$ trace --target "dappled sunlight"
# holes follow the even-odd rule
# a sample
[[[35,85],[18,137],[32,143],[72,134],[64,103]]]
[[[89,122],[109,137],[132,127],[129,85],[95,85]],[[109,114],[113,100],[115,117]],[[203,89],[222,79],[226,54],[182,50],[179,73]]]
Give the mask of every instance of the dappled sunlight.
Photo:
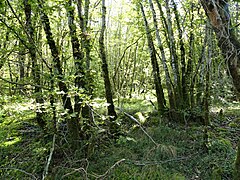
[[[219,179],[240,179],[240,104],[238,95],[240,90],[240,49],[239,28],[240,17],[238,0],[230,1],[210,0],[149,0],[145,1],[133,0],[59,0],[23,0],[0,0],[0,179],[57,179],[124,179],[182,180]]]
[[[13,145],[21,141],[21,138],[19,137],[10,137],[8,138],[7,138],[5,142],[1,142],[0,145],[0,147],[5,147]]]

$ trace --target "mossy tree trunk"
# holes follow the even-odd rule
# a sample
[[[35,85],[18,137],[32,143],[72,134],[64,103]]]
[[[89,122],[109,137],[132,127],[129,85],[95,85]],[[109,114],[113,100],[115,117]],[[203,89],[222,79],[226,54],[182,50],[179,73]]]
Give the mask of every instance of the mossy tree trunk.
[[[228,2],[225,0],[213,1],[201,0],[201,2],[206,13],[214,30],[218,40],[218,45],[220,48],[225,59],[229,69],[229,73],[230,73],[235,87],[239,97],[240,89],[240,43],[236,37],[234,30],[234,28],[231,24],[230,15],[228,7]]]
[[[78,122],[76,118],[70,118],[72,114],[73,116],[74,110],[72,104],[71,99],[69,95],[69,91],[67,86],[64,80],[64,76],[62,67],[61,62],[59,56],[59,51],[53,38],[52,29],[51,31],[50,23],[49,19],[47,15],[43,10],[42,3],[40,0],[38,0],[38,5],[40,9],[41,16],[41,20],[43,25],[46,36],[47,42],[50,48],[53,59],[53,67],[55,74],[53,74],[57,77],[58,83],[59,90],[65,93],[62,96],[62,101],[64,109],[67,110],[70,117],[65,117],[67,118],[68,134],[69,141],[71,146],[72,146],[73,150],[76,150],[79,146],[79,133]]]
[[[152,67],[153,76],[154,80],[155,89],[157,98],[158,108],[159,112],[162,113],[166,110],[166,103],[164,95],[163,88],[161,83],[160,72],[155,49],[152,36],[151,37],[151,32],[146,18],[144,10],[142,4],[140,4],[142,15],[144,22],[146,33],[147,37],[148,45],[150,56]]]
[[[215,32],[216,36],[218,40],[218,45],[220,48],[228,66],[228,70],[232,78],[237,94],[238,98],[240,94],[240,43],[238,39],[237,38],[231,23],[231,16],[230,16],[228,0],[216,0],[218,1],[210,0],[201,0],[201,3]],[[238,144],[238,149],[237,158],[235,164],[235,179],[240,179],[240,141]]]
[[[40,107],[37,107],[36,116],[37,123],[38,123],[41,128],[44,128],[46,124],[46,123],[44,120],[44,110],[42,106],[43,106],[44,101],[42,97],[41,81],[40,70],[39,65],[37,60],[36,47],[34,40],[34,29],[32,23],[32,10],[30,2],[27,0],[25,0],[24,3],[24,8],[26,19],[26,30],[29,46],[28,44],[28,49],[30,54],[32,65],[32,73],[35,85],[36,85],[34,90],[35,92],[36,100],[36,104]]]
[[[90,97],[92,97],[93,93],[93,89],[92,84],[93,86],[93,80],[91,77],[91,70],[90,66],[91,62],[91,58],[90,54],[91,50],[91,40],[90,36],[87,31],[89,28],[88,29],[89,14],[90,2],[89,0],[85,0],[84,6],[83,8],[83,4],[82,0],[77,0],[77,8],[79,23],[80,28],[81,32],[81,39],[80,44],[81,42],[81,46],[80,48],[83,55],[84,56],[85,54],[85,62],[86,64],[84,68],[85,68],[85,76],[89,78],[86,80],[85,81],[85,94],[89,96]],[[89,119],[91,124],[93,120],[93,118],[91,114],[91,108],[88,106],[90,105],[85,104],[82,108],[82,113],[81,111],[82,117]],[[84,51],[85,48],[85,53]]]
[[[166,84],[167,88],[169,103],[170,108],[171,110],[175,109],[176,103],[174,99],[174,95],[171,78],[167,64],[167,59],[166,57],[164,47],[161,38],[158,26],[157,18],[155,8],[154,10],[154,5],[152,0],[149,0],[149,4],[151,9],[154,25],[156,33],[156,38],[158,43],[158,47],[161,53],[161,59],[165,73]]]
[[[74,60],[75,68],[75,86],[79,91],[80,89],[84,90],[85,84],[85,79],[84,81],[85,73],[84,69],[85,71],[83,60],[83,54],[81,50],[79,39],[77,37],[77,28],[74,22],[74,6],[72,6],[72,0],[69,0],[67,5],[66,8],[68,15],[68,23],[70,31],[71,42],[72,46],[72,52]],[[74,113],[76,113],[76,117],[75,115],[76,120],[74,121],[78,121],[79,117],[82,107],[82,100],[77,92],[75,96],[74,97],[75,102],[74,107]]]
[[[117,116],[114,105],[113,101],[113,97],[109,75],[108,65],[107,61],[107,57],[105,49],[104,39],[104,35],[106,28],[106,11],[105,0],[102,0],[102,27],[100,32],[99,43],[99,47],[100,55],[102,62],[102,70],[103,74],[105,91],[105,96],[108,104],[108,114],[110,118],[110,126],[111,132],[115,133],[117,132],[116,125],[114,121],[115,119],[116,121]]]

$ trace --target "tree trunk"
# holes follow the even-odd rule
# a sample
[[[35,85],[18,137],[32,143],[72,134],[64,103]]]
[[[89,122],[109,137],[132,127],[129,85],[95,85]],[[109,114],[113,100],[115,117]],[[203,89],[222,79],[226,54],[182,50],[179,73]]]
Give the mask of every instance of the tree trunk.
[[[162,113],[166,110],[166,102],[165,100],[162,86],[161,81],[159,68],[156,55],[156,52],[153,41],[150,31],[149,27],[144,11],[142,4],[140,4],[141,8],[141,10],[145,26],[145,28],[147,36],[148,44],[150,55],[152,66],[153,73],[154,79],[155,88],[156,92],[158,106],[158,110]]]
[[[102,0],[102,26],[99,39],[99,46],[100,54],[102,62],[102,69],[104,81],[105,87],[105,94],[108,105],[108,115],[109,115],[111,120],[110,125],[111,130],[114,130],[111,128],[115,128],[114,122],[113,122],[117,117],[114,106],[112,93],[110,80],[109,75],[107,60],[105,49],[104,40],[104,34],[106,27],[106,13],[105,0]]]
[[[77,5],[78,15],[81,32],[81,50],[84,57],[84,54],[83,49],[85,49],[85,58],[86,62],[85,71],[86,69],[85,76],[89,78],[88,79],[85,83],[85,87],[86,93],[87,95],[92,96],[93,92],[92,84],[93,84],[91,76],[91,72],[90,68],[91,58],[90,53],[91,51],[90,38],[88,34],[87,29],[89,14],[89,10],[90,2],[89,0],[85,0],[84,13],[83,15],[83,5],[82,0],[77,0]],[[91,109],[88,104],[82,107],[82,116],[85,118],[90,118],[91,122],[92,120],[91,113]]]
[[[24,85],[25,69],[25,57],[26,59],[25,54],[25,50],[20,41],[19,44],[19,54],[18,52],[19,60],[19,75],[20,81],[19,90],[21,95],[24,95],[25,89],[24,91],[24,87],[23,83]]]
[[[158,24],[156,14],[152,0],[149,0],[150,7],[152,12],[153,20],[155,28],[157,41],[158,41],[158,47],[161,53],[161,58],[163,66],[165,72],[166,82],[167,89],[169,102],[170,108],[171,110],[175,109],[176,103],[174,99],[174,97],[172,83],[170,76],[169,70],[168,69],[167,62],[164,49],[160,35],[159,29],[158,28]]]
[[[183,101],[182,106],[183,104],[183,108],[185,108],[189,107],[189,102],[188,89],[187,87],[190,83],[187,84],[186,79],[186,63],[185,52],[185,48],[183,38],[183,32],[180,24],[179,13],[177,9],[177,6],[174,0],[171,0],[173,5],[173,10],[175,17],[176,22],[178,31],[178,36],[180,48],[181,56],[181,83],[179,78],[179,84],[181,84],[181,86],[179,88],[179,93],[181,97],[180,97]],[[193,4],[191,8],[192,10],[191,15],[192,13],[191,25],[192,27],[193,22],[193,18],[194,14],[193,9]],[[190,36],[191,38],[191,35]],[[192,59],[191,60],[192,62]]]
[[[218,40],[218,45],[220,48],[228,66],[228,69],[232,78],[234,86],[235,86],[237,92],[237,96],[240,97],[240,43],[236,37],[234,31],[234,27],[232,27],[228,5],[228,1],[226,0],[219,0],[215,1],[211,0],[212,1],[206,0],[201,0],[201,3],[210,22],[215,32],[216,36]],[[235,170],[236,172],[235,177],[236,179],[240,179],[240,147],[240,143],[239,141],[237,157],[235,164]]]
[[[233,83],[237,91],[239,97],[240,89],[240,69],[239,71],[240,65],[240,43],[237,39],[234,33],[233,27],[231,27],[231,23],[227,0],[226,1],[221,0],[217,1],[213,1],[201,0],[202,5],[208,17],[217,37],[218,41],[218,45],[222,51],[224,58],[225,58],[228,65],[229,71],[232,77],[233,81]]]
[[[71,116],[72,115],[74,111],[72,105],[70,97],[68,94],[68,89],[66,84],[65,84],[63,75],[62,68],[59,56],[59,52],[58,50],[51,31],[50,22],[48,16],[44,13],[42,5],[42,2],[38,1],[38,3],[41,13],[41,20],[44,27],[45,35],[46,33],[47,42],[50,48],[53,59],[53,66],[56,77],[57,75],[59,89],[64,93],[62,96],[62,102],[65,110],[67,110],[69,115]],[[69,135],[69,138],[71,146],[76,150],[79,146],[79,135],[78,122],[74,117],[74,119],[67,117],[67,123]]]
[[[72,46],[72,50],[75,66],[75,87],[78,89],[84,89],[85,85],[84,78],[85,74],[84,69],[83,58],[83,54],[80,49],[80,45],[79,41],[77,37],[76,29],[76,25],[74,23],[74,10],[72,6],[72,0],[69,0],[68,3],[67,7],[68,19],[68,23],[70,31],[71,42]],[[82,100],[79,96],[77,92],[74,98],[75,100],[74,111],[76,114],[76,121],[78,121],[78,120],[82,105]]]
[[[172,24],[171,15],[169,4],[169,0],[165,0],[167,19],[166,18],[167,27],[167,31],[169,44],[171,61],[171,65],[173,73],[175,88],[174,86],[175,94],[175,101],[178,103],[176,104],[178,109],[182,109],[183,102],[182,95],[182,89],[180,79],[180,74],[179,70],[178,57],[176,49],[176,44],[175,40],[174,35]]]
[[[129,97],[131,100],[132,96],[132,92],[135,91],[135,83],[134,83],[136,72],[137,58],[138,43],[136,43],[136,46],[134,50],[133,62],[132,77],[131,75],[130,88]]]
[[[26,28],[27,36],[29,44],[29,51],[32,63],[32,73],[34,81],[34,83],[38,86],[35,86],[35,92],[37,108],[36,114],[36,118],[37,122],[41,128],[44,128],[46,124],[46,123],[44,120],[44,114],[43,112],[44,110],[42,106],[43,106],[44,101],[42,97],[41,80],[39,65],[38,65],[36,53],[36,46],[34,42],[34,29],[32,25],[31,17],[32,9],[31,11],[31,6],[28,0],[25,0],[24,3],[24,8],[26,19]]]

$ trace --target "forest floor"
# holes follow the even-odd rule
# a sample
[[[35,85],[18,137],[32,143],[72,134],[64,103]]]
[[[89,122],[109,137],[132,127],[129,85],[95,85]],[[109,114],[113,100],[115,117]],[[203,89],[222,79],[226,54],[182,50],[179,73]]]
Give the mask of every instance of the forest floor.
[[[103,131],[96,129],[89,141],[86,149],[88,155],[84,158],[80,152],[71,153],[71,151],[64,141],[64,136],[57,136],[54,143],[52,133],[46,134],[38,128],[33,119],[34,117],[31,102],[11,98],[7,100],[13,102],[1,106],[0,113],[0,179],[41,179],[45,176],[49,179],[144,179],[179,180],[190,179],[194,180],[201,179],[205,180],[232,179],[234,165],[234,161],[236,157],[236,144],[240,134],[240,107],[239,103],[233,103],[211,108],[211,124],[207,130],[208,138],[207,149],[204,148],[205,128],[198,124],[191,123],[187,124],[173,123],[165,118],[159,118],[156,113],[152,112],[152,104],[146,101],[132,100],[122,108],[128,113],[132,115],[142,123],[141,127],[120,112],[119,122],[125,134],[121,136],[115,141],[108,139],[107,134]],[[223,109],[223,114],[219,114],[220,109]],[[52,151],[53,157],[48,158]]]

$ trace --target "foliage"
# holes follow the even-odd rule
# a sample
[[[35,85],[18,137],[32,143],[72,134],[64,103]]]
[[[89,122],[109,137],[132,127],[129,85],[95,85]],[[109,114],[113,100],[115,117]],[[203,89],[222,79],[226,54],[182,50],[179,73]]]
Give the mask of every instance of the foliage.
[[[238,95],[233,85],[228,65],[229,59],[223,56],[218,37],[218,33],[214,33],[201,5],[197,0],[133,1],[86,1],[26,0],[22,1],[12,0],[1,0],[0,5],[0,174],[1,179],[143,179],[232,179],[240,130],[240,109]],[[237,1],[228,1],[231,17],[234,28],[234,33],[238,34],[239,17]],[[162,96],[160,105],[157,87],[161,87]],[[227,15],[226,11],[221,14],[222,18]],[[240,81],[234,80],[235,86]],[[102,26],[106,20],[106,28]],[[163,111],[158,110],[163,105]],[[231,54],[227,50],[225,54]]]
[[[230,126],[230,122],[238,122],[238,116],[234,117],[228,124],[223,125],[224,121],[220,119],[216,114],[212,115],[215,130],[209,131],[209,146],[207,153],[202,147],[204,133],[201,126],[196,124],[187,127],[178,123],[173,123],[161,118],[155,127],[149,122],[155,119],[159,119],[158,115],[149,113],[147,119],[143,124],[147,133],[160,145],[156,147],[148,137],[143,133],[141,129],[124,116],[120,116],[119,122],[127,124],[121,128],[127,133],[121,136],[115,141],[108,138],[107,131],[100,131],[96,129],[90,134],[92,136],[88,141],[88,146],[84,148],[86,153],[88,150],[88,157],[84,159],[81,149],[73,154],[65,142],[63,130],[57,137],[54,153],[49,172],[49,178],[61,179],[62,178],[75,179],[80,177],[93,179],[103,177],[114,179],[137,179],[141,178],[180,179],[189,179],[193,178],[210,179],[215,179],[218,177],[222,179],[231,179],[233,171],[233,163],[235,159],[235,145],[238,139],[234,139],[239,132],[239,126],[235,127]],[[46,165],[46,161],[52,145],[52,135],[45,135],[39,128],[33,120],[34,114],[28,109],[32,106],[27,106],[28,108],[16,111],[15,107],[22,105],[27,102],[23,100],[13,100],[21,103],[13,103],[12,106],[4,106],[1,119],[1,140],[0,144],[1,160],[0,174],[2,178],[40,178]],[[134,100],[141,108],[142,113],[152,106],[151,104],[143,108],[140,100]],[[231,118],[233,111],[223,113],[225,119]],[[99,105],[98,114],[102,111],[101,105]],[[130,108],[131,104],[126,104]],[[231,140],[227,140],[230,136]]]

